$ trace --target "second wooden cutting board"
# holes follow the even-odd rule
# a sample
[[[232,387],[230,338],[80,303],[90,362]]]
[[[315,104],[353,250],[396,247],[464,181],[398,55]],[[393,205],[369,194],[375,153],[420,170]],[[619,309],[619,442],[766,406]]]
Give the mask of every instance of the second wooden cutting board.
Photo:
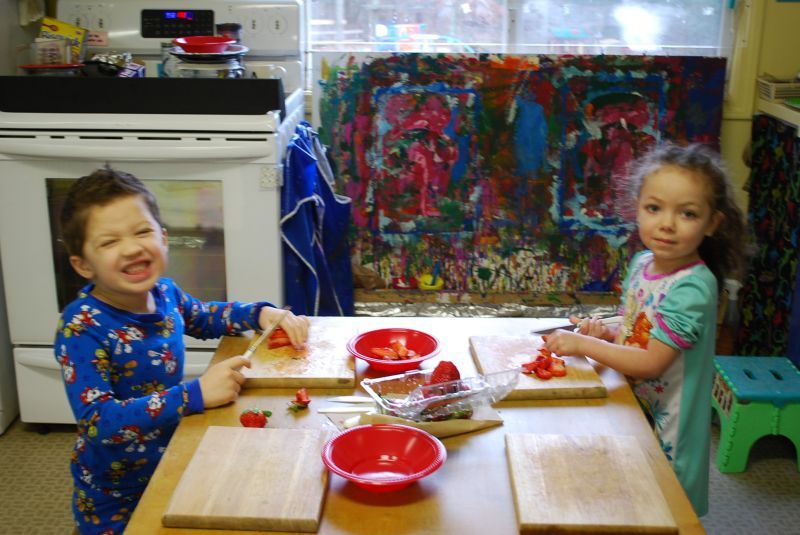
[[[527,374],[521,374],[517,386],[505,399],[510,400],[531,399],[594,398],[607,397],[607,390],[600,377],[586,358],[582,357],[564,357],[567,369],[567,376],[543,380]],[[484,374],[505,370],[534,360],[543,342],[541,336],[512,337],[494,336],[471,336],[470,341],[470,349],[479,373]]]
[[[321,460],[321,451],[330,434],[321,430],[295,429],[258,429],[254,428],[209,426],[181,478],[161,520],[166,527],[314,532],[318,530],[321,513],[328,482],[328,472]]]
[[[669,508],[637,439],[631,436],[576,436],[521,434],[507,434],[506,449],[520,533],[677,533],[677,527]]]

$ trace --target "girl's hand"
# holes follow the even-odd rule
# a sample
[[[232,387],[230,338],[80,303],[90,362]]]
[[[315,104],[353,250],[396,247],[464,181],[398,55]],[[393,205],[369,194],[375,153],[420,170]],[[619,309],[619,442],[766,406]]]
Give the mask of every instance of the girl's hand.
[[[550,351],[560,356],[564,355],[573,356],[584,354],[580,348],[581,342],[585,335],[561,329],[557,329],[545,337],[545,348]]]
[[[239,371],[242,366],[250,367],[250,361],[241,356],[237,356],[225,360],[216,364],[207,370],[199,379],[204,404],[204,408],[211,408],[223,405],[233,401],[237,398],[245,381],[244,375]]]
[[[310,324],[309,318],[301,315],[297,316],[288,311],[280,323],[280,327],[287,333],[290,341],[295,349],[303,349],[308,338],[308,331]],[[280,309],[266,306],[261,309],[259,316],[259,325],[261,329],[266,329],[270,328],[280,315],[284,313],[284,309]]]

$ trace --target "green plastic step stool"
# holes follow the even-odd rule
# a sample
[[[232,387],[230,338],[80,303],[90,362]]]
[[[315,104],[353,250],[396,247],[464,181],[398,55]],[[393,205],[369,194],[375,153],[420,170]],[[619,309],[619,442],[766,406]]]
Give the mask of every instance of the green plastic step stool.
[[[717,468],[724,473],[743,472],[746,468],[750,450],[757,440],[768,435],[783,435],[793,442],[798,459],[798,467],[800,471],[800,372],[787,357],[734,356],[719,356],[714,359],[716,371],[712,391],[712,406],[718,413],[721,425],[720,440],[716,458]]]

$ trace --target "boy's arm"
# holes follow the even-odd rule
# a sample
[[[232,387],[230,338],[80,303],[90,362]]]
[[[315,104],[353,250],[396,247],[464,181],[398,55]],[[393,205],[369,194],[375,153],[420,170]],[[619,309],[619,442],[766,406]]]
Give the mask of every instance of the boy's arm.
[[[185,322],[185,333],[190,336],[201,339],[218,338],[222,336],[239,334],[246,331],[259,329],[259,314],[262,308],[268,306],[273,308],[273,305],[265,301],[246,303],[236,301],[230,302],[204,302],[193,297],[175,286],[176,298],[180,304],[180,309]]]

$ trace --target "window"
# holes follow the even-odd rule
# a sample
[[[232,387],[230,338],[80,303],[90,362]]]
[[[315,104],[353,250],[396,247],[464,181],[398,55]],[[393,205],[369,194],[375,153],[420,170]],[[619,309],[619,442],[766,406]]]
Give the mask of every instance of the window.
[[[405,0],[401,2],[381,0],[308,0],[310,51],[389,52],[472,52],[542,54],[631,54],[729,56],[732,40],[732,0]]]

